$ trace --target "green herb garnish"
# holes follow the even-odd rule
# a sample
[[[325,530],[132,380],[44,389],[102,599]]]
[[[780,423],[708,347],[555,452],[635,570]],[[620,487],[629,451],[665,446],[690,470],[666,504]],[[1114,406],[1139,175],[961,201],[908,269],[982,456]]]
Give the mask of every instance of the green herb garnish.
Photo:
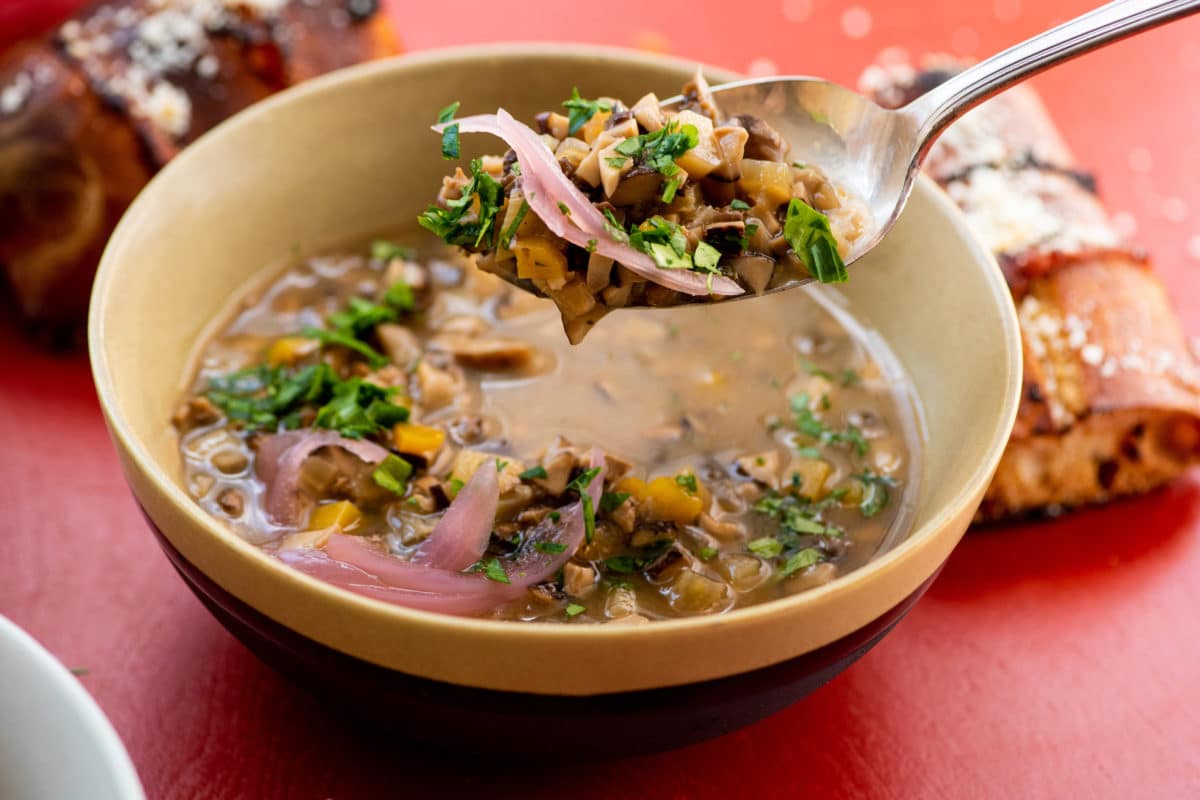
[[[557,554],[565,551],[566,545],[560,542],[546,541],[536,541],[533,546],[539,552],[547,554]]]
[[[761,537],[748,543],[747,548],[752,553],[768,559],[776,557],[783,552],[783,546],[781,542],[774,537]]]
[[[520,473],[519,476],[522,480],[543,479],[549,475],[543,465],[538,465],[527,469]]]
[[[631,495],[625,492],[604,492],[600,500],[599,509],[601,513],[610,514],[622,505]]]
[[[561,516],[560,512],[556,511],[550,511],[547,516],[551,521],[557,523],[561,520]]]
[[[459,125],[453,124],[443,129],[442,138],[442,158],[449,160],[460,158]],[[456,101],[439,111],[437,121],[440,125],[452,121],[460,106],[460,102]]]
[[[471,573],[483,572],[487,579],[500,583],[507,584],[511,584],[511,582],[498,558],[494,557],[486,561],[478,561],[465,571]]]
[[[585,526],[585,539],[589,544],[594,537],[595,521],[595,513],[590,494],[585,490],[600,472],[600,468],[596,467],[584,471],[569,482],[566,488],[575,490],[580,494]]]
[[[707,546],[699,549],[698,554],[700,559],[705,562],[710,560],[718,554],[717,548]]]
[[[828,218],[824,215],[794,197],[789,204],[784,226],[784,237],[810,274],[822,283],[844,282],[849,279],[846,267],[838,252],[837,243],[831,231]]]
[[[448,482],[451,492],[455,495],[462,490],[465,484],[464,481],[458,478],[450,478]]]
[[[642,548],[631,554],[625,554],[605,559],[602,563],[606,570],[620,574],[630,574],[644,569],[659,559],[674,544],[672,539],[660,539],[646,547]]]
[[[571,211],[567,204],[562,201],[558,201],[557,206],[561,214],[565,216],[571,216]]]
[[[862,472],[851,476],[863,484],[864,490],[864,495],[859,507],[863,516],[869,518],[876,515],[886,507],[890,500],[890,494],[889,489],[894,488],[898,485],[896,480],[892,477],[878,474],[867,469]]]
[[[680,185],[679,179],[673,177],[666,181],[661,198],[661,200],[664,204],[668,204],[672,202]]]
[[[742,199],[734,198],[729,204],[728,208],[735,210],[748,210],[752,207]]]
[[[686,489],[691,494],[696,494],[698,490],[698,486],[696,476],[691,473],[686,473],[675,476],[675,480],[676,484]]]
[[[360,438],[390,429],[398,423],[408,421],[409,409],[390,402],[390,397],[396,393],[396,388],[384,388],[358,378],[353,378],[334,385],[330,400],[319,408],[312,427],[332,429],[348,438]]]
[[[501,245],[507,249],[511,248],[512,241],[519,227],[523,221],[530,208],[528,202],[523,199],[512,222],[503,232],[501,238]]]
[[[805,548],[790,556],[778,573],[781,578],[785,578],[800,570],[810,567],[825,560],[824,552],[816,548]]]
[[[678,122],[673,120],[659,130],[626,139],[615,147],[616,152],[626,156],[634,157],[641,163],[669,178],[677,174],[680,169],[675,163],[675,159],[683,155],[689,150],[697,146],[699,139],[699,132],[695,126],[688,124],[680,126]]]
[[[811,400],[807,393],[791,397],[791,405],[797,430],[802,433],[824,444],[846,444],[852,447],[859,457],[865,456],[869,450],[869,445],[859,428],[849,424],[844,431],[836,431],[822,422],[810,408]]]
[[[573,618],[583,613],[587,609],[583,606],[575,603],[571,603],[566,606],[565,611],[566,618]]]
[[[588,100],[580,96],[578,88],[574,86],[571,98],[561,104],[568,110],[568,135],[574,135],[597,113],[602,111],[606,112],[611,110],[611,104],[605,101],[597,100]]]
[[[386,240],[379,239],[371,241],[370,252],[371,258],[383,261],[389,261],[393,259],[410,260],[415,256],[415,251],[411,248]]]
[[[405,493],[407,482],[413,471],[412,464],[394,454],[389,454],[377,467],[372,474],[375,483],[397,495],[401,496]]]
[[[466,247],[478,247],[495,230],[495,221],[502,204],[503,193],[501,185],[483,169],[481,159],[473,159],[470,164],[471,181],[464,187],[458,199],[445,201],[444,207],[432,203],[418,218],[418,223],[448,244]],[[464,220],[477,197],[480,211],[473,218]]]

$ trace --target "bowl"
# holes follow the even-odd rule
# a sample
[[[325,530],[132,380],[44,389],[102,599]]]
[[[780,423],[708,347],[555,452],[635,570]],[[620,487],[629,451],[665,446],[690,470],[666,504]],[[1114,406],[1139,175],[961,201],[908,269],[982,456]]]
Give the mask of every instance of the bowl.
[[[585,96],[671,96],[688,78],[695,64],[646,54],[570,45],[476,48],[433,52],[352,68],[289,90],[232,119],[194,144],[157,176],[127,212],[104,253],[94,290],[89,328],[92,365],[99,398],[130,486],[173,565],[218,618],[262,657],[327,695],[337,694],[339,707],[371,717],[399,719],[427,740],[498,749],[523,746],[519,731],[540,732],[564,714],[588,714],[591,730],[619,732],[642,720],[645,736],[596,736],[615,753],[669,747],[724,732],[785,706],[824,683],[877,642],[920,596],[965,531],[988,483],[1014,423],[1022,372],[1016,315],[1001,273],[949,200],[927,180],[920,181],[903,217],[883,245],[852,269],[852,280],[840,292],[852,313],[884,335],[914,381],[926,429],[924,476],[911,537],[866,566],[808,593],[718,616],[664,621],[641,627],[535,625],[449,617],[386,605],[310,579],[260,552],[204,513],[184,491],[176,439],[168,421],[199,343],[238,292],[287,257],[416,218],[446,169],[428,126],[439,108],[459,99],[465,114],[505,107],[521,119],[558,103],[576,85]],[[463,137],[464,158],[495,144],[486,137]],[[714,82],[735,77],[712,69]]]
[[[109,721],[76,677],[34,639],[7,618],[0,616],[0,796],[8,800],[40,800],[44,798],[92,798],[96,800],[145,800],[135,769],[121,742]]]

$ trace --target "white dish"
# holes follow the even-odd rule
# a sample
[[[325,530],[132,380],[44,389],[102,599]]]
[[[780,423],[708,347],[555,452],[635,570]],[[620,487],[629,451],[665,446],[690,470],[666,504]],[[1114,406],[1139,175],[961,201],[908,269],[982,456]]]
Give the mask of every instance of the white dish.
[[[134,766],[111,724],[78,680],[35,640],[5,617],[0,616],[0,798],[7,800],[145,800]]]

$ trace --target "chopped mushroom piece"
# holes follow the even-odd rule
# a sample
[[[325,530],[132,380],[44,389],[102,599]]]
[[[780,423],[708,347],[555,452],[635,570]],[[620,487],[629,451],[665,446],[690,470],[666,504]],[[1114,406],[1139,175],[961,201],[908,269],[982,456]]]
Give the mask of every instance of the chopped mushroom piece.
[[[595,589],[597,577],[595,570],[590,566],[580,565],[569,561],[563,568],[563,581],[564,591],[570,596],[577,598],[584,598],[591,594]]]
[[[782,461],[779,451],[771,450],[738,458],[736,463],[739,469],[744,473],[755,480],[773,489],[779,489],[780,472],[782,467]]]
[[[533,359],[533,348],[529,343],[520,339],[492,334],[476,335],[451,333],[438,335],[429,342],[430,349],[451,353],[460,365],[488,371],[510,371],[526,367]]]

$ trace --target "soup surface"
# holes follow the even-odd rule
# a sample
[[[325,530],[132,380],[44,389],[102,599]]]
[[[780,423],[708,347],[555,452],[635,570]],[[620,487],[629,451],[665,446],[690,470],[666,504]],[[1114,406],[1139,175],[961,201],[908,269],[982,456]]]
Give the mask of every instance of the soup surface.
[[[620,313],[576,347],[566,344],[554,305],[519,291],[443,249],[415,252],[377,240],[370,251],[309,258],[247,296],[202,350],[190,393],[175,416],[188,490],[200,505],[243,537],[297,568],[357,592],[417,608],[514,620],[623,623],[717,613],[816,587],[863,564],[906,535],[920,458],[907,383],[882,344],[817,295],[802,290],[745,303]]]

